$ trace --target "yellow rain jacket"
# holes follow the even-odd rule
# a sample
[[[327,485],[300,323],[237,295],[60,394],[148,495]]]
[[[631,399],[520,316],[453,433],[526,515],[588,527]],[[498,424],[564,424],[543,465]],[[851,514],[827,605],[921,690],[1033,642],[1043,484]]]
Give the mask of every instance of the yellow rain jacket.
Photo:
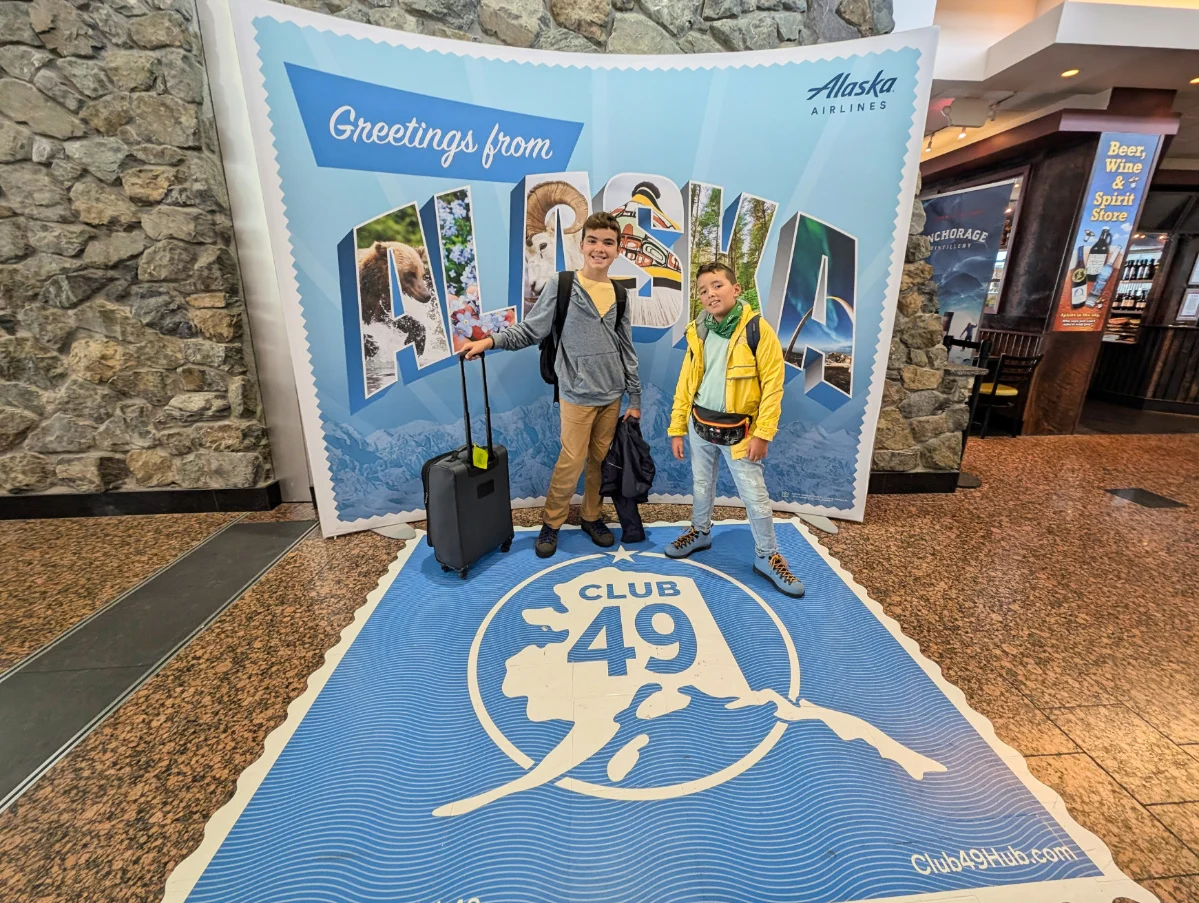
[[[746,456],[750,436],[755,436],[771,442],[777,432],[784,386],[785,368],[781,345],[774,329],[747,305],[730,339],[726,378],[725,407],[727,412],[748,415],[752,419],[749,437],[731,448],[733,459]],[[693,403],[704,376],[704,340],[708,332],[703,323],[707,313],[702,314],[688,325],[686,339],[688,348],[677,383],[668,435],[685,437]],[[760,336],[756,356],[749,346],[745,334],[746,325],[755,318],[759,319]]]

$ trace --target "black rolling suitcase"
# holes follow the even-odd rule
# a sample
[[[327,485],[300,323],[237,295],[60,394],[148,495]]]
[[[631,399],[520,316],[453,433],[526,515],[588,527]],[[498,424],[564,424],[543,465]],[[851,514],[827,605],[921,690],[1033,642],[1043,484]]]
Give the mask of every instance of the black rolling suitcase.
[[[507,553],[514,536],[511,508],[507,449],[503,446],[493,446],[491,416],[487,387],[485,363],[480,355],[487,436],[487,462],[483,469],[475,465],[468,401],[464,358],[459,358],[461,374],[466,441],[466,446],[427,460],[422,467],[422,480],[427,523],[427,540],[444,571],[456,570],[464,580],[470,566],[496,547]]]

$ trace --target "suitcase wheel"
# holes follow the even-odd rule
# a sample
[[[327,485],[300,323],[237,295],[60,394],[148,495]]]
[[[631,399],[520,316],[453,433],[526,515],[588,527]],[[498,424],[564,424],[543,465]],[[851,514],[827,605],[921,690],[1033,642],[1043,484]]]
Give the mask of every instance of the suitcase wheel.
[[[512,538],[508,538],[500,547],[501,552],[506,553],[510,550],[512,543]]]
[[[468,568],[464,568],[460,569],[458,573],[459,573],[460,579],[466,580],[468,573]]]
[[[443,564],[441,567],[442,572],[448,572],[452,570],[453,569]]]

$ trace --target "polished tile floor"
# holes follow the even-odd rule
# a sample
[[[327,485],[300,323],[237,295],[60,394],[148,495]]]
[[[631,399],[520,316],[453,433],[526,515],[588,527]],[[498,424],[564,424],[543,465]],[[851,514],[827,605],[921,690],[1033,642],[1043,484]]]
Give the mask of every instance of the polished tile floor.
[[[1169,903],[1199,903],[1199,481],[1199,435],[1113,436],[971,440],[965,467],[983,480],[982,488],[949,496],[872,496],[864,525],[846,525],[823,542],[994,724],[1000,736],[1027,756],[1034,774],[1062,794],[1073,816],[1108,842],[1119,865]],[[0,817],[0,901],[157,901],[166,876],[199,843],[209,816],[232,795],[237,777],[262,752],[262,745],[401,546],[372,533],[323,540],[315,532],[305,538]],[[0,524],[0,669],[13,664],[238,518],[235,514]],[[1187,507],[1149,509],[1104,490],[1136,487],[1179,501]],[[239,522],[312,519],[309,506],[286,506]],[[646,520],[686,519],[686,507],[652,506]],[[522,512],[521,523],[536,523],[537,512]]]
[[[1152,434],[1199,433],[1199,415],[1190,415],[1143,410],[1094,399],[1087,399],[1076,432],[1084,434]]]

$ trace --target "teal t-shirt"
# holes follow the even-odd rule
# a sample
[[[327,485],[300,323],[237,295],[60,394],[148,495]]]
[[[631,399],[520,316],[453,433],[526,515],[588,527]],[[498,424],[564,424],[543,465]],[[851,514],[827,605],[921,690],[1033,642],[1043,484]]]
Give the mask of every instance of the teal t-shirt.
[[[704,376],[695,398],[695,403],[712,411],[725,412],[726,378],[729,347],[729,340],[709,331],[704,341],[704,357],[705,365]]]

